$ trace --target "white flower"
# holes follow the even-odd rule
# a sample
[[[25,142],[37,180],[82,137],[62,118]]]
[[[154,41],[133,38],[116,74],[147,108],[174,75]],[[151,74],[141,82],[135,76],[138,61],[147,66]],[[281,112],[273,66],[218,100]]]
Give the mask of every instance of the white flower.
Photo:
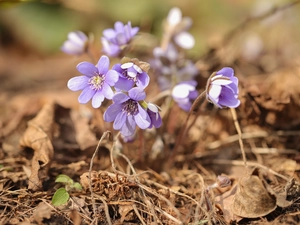
[[[195,46],[195,41],[193,36],[188,32],[186,31],[191,27],[192,23],[192,19],[188,17],[183,17],[182,19],[182,14],[180,9],[176,7],[175,7],[170,10],[168,15],[167,18],[167,29],[170,34],[173,38],[176,44],[181,47],[185,49],[190,49]]]

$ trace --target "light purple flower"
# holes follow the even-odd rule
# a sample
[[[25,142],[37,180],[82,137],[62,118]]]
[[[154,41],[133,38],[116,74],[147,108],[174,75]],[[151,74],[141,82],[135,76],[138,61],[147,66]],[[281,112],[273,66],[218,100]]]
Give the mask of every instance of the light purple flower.
[[[105,36],[101,38],[101,40],[103,47],[103,51],[110,56],[117,56],[121,51],[124,46],[129,43],[134,36],[138,33],[139,29],[138,27],[133,27],[131,26],[131,22],[129,22],[125,25],[121,22],[117,21],[119,22],[115,22],[114,29],[110,28],[103,31],[103,36]]]
[[[96,108],[100,107],[105,97],[106,98],[111,100],[114,94],[111,88],[117,81],[119,76],[117,72],[113,70],[109,70],[109,64],[110,62],[108,56],[101,56],[98,62],[97,67],[89,62],[82,62],[77,65],[77,70],[85,76],[78,76],[74,77],[69,80],[67,85],[69,89],[73,91],[77,91],[82,90],[82,92],[78,98],[79,103],[84,104],[88,102],[88,101],[92,99],[92,107]]]
[[[235,108],[239,106],[240,105],[240,101],[238,98],[238,78],[234,76],[234,71],[232,68],[228,67],[224,67],[224,68],[220,70],[211,76],[208,82],[206,90],[207,100],[211,102],[220,108],[226,107]]]
[[[142,108],[139,102],[144,100],[146,96],[145,92],[141,88],[135,87],[128,91],[128,95],[122,92],[119,92],[114,95],[112,99],[114,103],[108,107],[104,114],[104,119],[106,122],[110,122],[114,121],[113,126],[114,130],[119,130],[123,136],[133,136],[137,124],[141,129],[145,129],[149,127],[151,123],[151,120],[148,114],[144,108]]]
[[[178,52],[174,45],[170,43],[165,51],[162,48],[158,47],[153,50],[154,59],[150,63],[157,76],[157,81],[161,90],[166,90],[172,88],[172,81],[175,80],[179,83],[184,81],[188,81],[193,79],[199,72],[197,68],[191,60],[187,60],[182,57]]]
[[[144,71],[143,71],[141,67],[133,62],[128,61],[130,62],[127,62],[122,64],[118,64],[114,65],[112,69],[113,69],[119,73],[119,80],[115,83],[115,88],[121,90],[128,91],[135,85],[140,88],[145,89],[148,85],[150,81],[149,75]]]
[[[186,111],[189,111],[191,107],[192,103],[191,101],[197,98],[198,94],[197,90],[196,89],[197,82],[192,80],[193,81],[189,81],[183,82],[175,86],[172,90],[172,96],[174,100],[178,105],[181,108]]]
[[[154,126],[155,128],[159,128],[161,126],[162,122],[161,115],[160,117],[159,111],[159,107],[156,105],[152,103],[148,103],[147,106],[147,112],[151,120],[151,124],[150,124],[149,128],[152,128]]]
[[[79,31],[73,31],[68,34],[68,40],[65,41],[61,48],[62,51],[68,54],[73,55],[79,55],[84,53],[87,51],[89,39],[88,38],[83,32]]]
[[[182,48],[186,49],[190,49],[194,47],[195,41],[193,36],[189,33],[186,31],[191,27],[192,23],[192,19],[188,17],[183,17],[182,19],[182,14],[180,9],[176,7],[173,7],[169,12],[166,22],[167,22],[166,27],[168,34],[172,37],[173,37],[175,43]]]

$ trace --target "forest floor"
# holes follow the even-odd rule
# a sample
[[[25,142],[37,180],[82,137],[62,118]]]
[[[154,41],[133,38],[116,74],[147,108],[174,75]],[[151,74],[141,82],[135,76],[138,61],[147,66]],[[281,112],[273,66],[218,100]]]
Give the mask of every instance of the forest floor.
[[[0,224],[184,224],[300,224],[300,216],[300,55],[293,55],[288,44],[279,43],[276,48],[263,52],[250,62],[236,53],[237,43],[233,40],[227,40],[225,44],[209,51],[195,62],[201,74],[197,77],[200,92],[205,88],[205,82],[210,74],[224,66],[230,66],[235,69],[235,74],[239,79],[241,105],[236,109],[237,121],[234,121],[231,109],[218,109],[208,102],[190,117],[185,135],[180,144],[176,143],[181,129],[184,125],[187,114],[174,105],[163,119],[164,125],[156,131],[138,132],[136,140],[131,143],[124,143],[113,130],[111,125],[103,121],[103,113],[108,103],[99,109],[93,109],[89,104],[80,106],[77,100],[78,94],[67,89],[66,84],[70,78],[78,73],[74,67],[74,60],[83,62],[84,58],[69,58],[62,56],[41,57],[32,53],[26,48],[11,46],[0,52]],[[62,187],[66,188],[70,196],[67,202],[58,206],[53,205],[52,199],[55,192]],[[149,96],[154,98],[158,90],[156,85],[150,85],[146,91]],[[72,180],[65,183],[55,181],[57,176],[62,174],[66,175]],[[82,190],[69,188],[72,182],[80,182]],[[238,123],[242,132],[239,137],[236,127]],[[245,152],[246,164],[243,159],[242,148]],[[176,154],[172,153],[176,146]],[[161,143],[156,141],[159,136]]]

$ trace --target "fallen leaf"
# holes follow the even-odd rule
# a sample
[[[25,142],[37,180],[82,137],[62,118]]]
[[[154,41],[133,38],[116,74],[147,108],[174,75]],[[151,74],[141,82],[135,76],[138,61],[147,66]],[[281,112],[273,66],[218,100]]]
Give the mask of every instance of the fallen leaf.
[[[235,219],[236,219],[231,209],[231,206],[235,195],[237,190],[237,184],[236,184],[230,189],[232,190],[223,193],[222,195],[216,196],[215,201],[216,204],[219,204],[222,210],[223,216],[226,221],[228,224]]]
[[[277,207],[276,202],[276,197],[270,194],[264,186],[263,183],[258,176],[251,175],[251,176],[244,177],[239,181],[237,191],[234,197],[233,204],[232,202],[231,208],[232,212],[236,215],[247,218],[255,218],[267,215],[271,212]]]
[[[41,202],[37,207],[33,214],[33,217],[36,222],[40,225],[44,224],[43,222],[44,218],[48,219],[52,218],[51,217],[52,208],[47,204],[43,202]]]
[[[73,208],[69,214],[69,216],[73,223],[73,225],[78,225],[82,224],[81,217],[77,210],[74,210]]]
[[[34,190],[34,191],[42,189],[42,182],[47,176],[53,156],[54,152],[52,144],[53,129],[55,109],[55,103],[51,102],[52,103],[45,104],[41,110],[36,117],[28,122],[28,127],[21,138],[19,144],[24,148],[30,148],[34,150],[34,154],[32,159],[31,174],[29,180],[28,189]]]
[[[90,120],[89,116],[86,116],[84,112],[75,110],[71,110],[70,113],[71,118],[74,124],[74,125],[76,132],[76,140],[81,150],[86,150],[91,148],[94,149],[97,145],[98,141],[95,135],[96,134],[91,131],[89,124],[89,120]]]

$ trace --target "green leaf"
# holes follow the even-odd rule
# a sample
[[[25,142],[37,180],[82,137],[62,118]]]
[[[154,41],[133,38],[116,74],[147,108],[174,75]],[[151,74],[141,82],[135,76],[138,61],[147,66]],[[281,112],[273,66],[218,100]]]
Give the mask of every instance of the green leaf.
[[[82,187],[80,183],[79,182],[75,182],[75,183],[70,186],[70,187],[75,189],[78,190],[82,190]]]
[[[74,182],[69,176],[62,174],[61,174],[57,176],[55,182],[60,183],[64,183],[72,185]]]
[[[70,197],[68,192],[67,192],[65,188],[59,188],[55,193],[52,198],[52,204],[55,206],[59,206],[64,204],[68,202],[69,198]]]

